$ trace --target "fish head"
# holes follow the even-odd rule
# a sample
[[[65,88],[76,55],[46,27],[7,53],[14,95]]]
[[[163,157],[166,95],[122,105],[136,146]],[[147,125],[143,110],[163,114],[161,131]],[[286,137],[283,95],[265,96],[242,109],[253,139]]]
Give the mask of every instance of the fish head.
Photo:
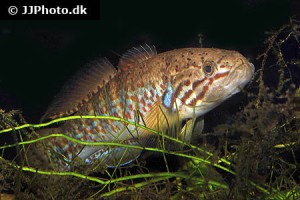
[[[182,118],[188,118],[201,116],[211,110],[230,97],[243,89],[248,82],[252,79],[254,72],[254,65],[247,60],[243,55],[235,51],[216,49],[190,49],[185,55],[187,63],[180,65],[184,66],[180,71],[178,69],[173,81],[175,101],[180,114]]]

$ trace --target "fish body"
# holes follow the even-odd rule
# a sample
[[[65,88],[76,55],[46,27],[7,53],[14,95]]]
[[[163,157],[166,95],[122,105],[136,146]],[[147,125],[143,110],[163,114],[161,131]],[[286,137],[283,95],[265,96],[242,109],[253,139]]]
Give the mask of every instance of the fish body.
[[[240,90],[249,82],[254,72],[254,66],[244,57],[239,53],[235,51],[207,48],[191,48],[179,49],[157,54],[155,48],[145,45],[130,50],[123,55],[119,62],[117,70],[105,59],[95,61],[86,71],[81,73],[75,81],[67,83],[43,117],[43,121],[69,115],[115,116],[134,122],[163,133],[186,119],[195,119],[211,110]],[[67,121],[59,127],[46,133],[63,133],[73,138],[88,142],[115,142],[125,144],[141,146],[155,146],[156,141],[153,133],[141,128],[120,121],[97,119],[79,119]],[[86,146],[74,143],[62,138],[50,139],[48,144],[53,162],[64,169],[69,169],[71,165],[91,164],[96,161],[108,166],[115,166],[129,163],[140,155],[141,150],[134,148],[99,146]],[[172,135],[186,142],[191,140],[191,133],[184,135],[179,134]]]

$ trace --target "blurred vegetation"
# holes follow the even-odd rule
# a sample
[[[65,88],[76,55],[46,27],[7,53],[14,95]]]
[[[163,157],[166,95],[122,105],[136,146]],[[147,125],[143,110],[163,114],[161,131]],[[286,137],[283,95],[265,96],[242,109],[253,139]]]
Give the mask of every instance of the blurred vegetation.
[[[224,124],[219,124],[212,128],[210,132],[205,132],[192,144],[184,144],[178,140],[170,138],[164,138],[185,146],[182,150],[174,151],[163,149],[148,148],[147,150],[159,152],[162,156],[145,158],[141,157],[137,162],[127,166],[114,169],[100,169],[91,168],[87,171],[80,170],[65,172],[38,169],[27,166],[26,154],[22,155],[27,145],[36,143],[41,140],[45,140],[51,137],[64,137],[64,135],[56,134],[41,138],[37,138],[31,135],[32,131],[39,127],[47,126],[52,123],[32,125],[25,122],[19,111],[6,112],[0,109],[0,135],[10,134],[14,135],[14,141],[8,141],[0,145],[0,192],[3,198],[32,199],[95,199],[103,198],[114,199],[300,199],[300,170],[298,162],[300,161],[300,139],[299,135],[300,117],[300,21],[293,17],[289,24],[285,25],[278,30],[267,33],[268,37],[265,42],[265,49],[257,58],[256,73],[254,78],[244,93],[247,97],[247,102],[238,112],[224,117]],[[7,155],[14,148],[17,153],[17,157],[10,159]],[[66,117],[58,120],[64,121],[73,119]],[[23,137],[30,138],[24,142]],[[80,142],[70,138],[67,138],[76,142]],[[117,121],[121,119],[111,118]]]

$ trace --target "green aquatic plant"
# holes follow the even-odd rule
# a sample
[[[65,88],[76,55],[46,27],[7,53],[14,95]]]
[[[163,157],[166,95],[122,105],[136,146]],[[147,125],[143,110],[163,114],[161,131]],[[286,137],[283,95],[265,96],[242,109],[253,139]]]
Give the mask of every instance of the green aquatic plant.
[[[104,186],[129,180],[140,179],[152,179],[143,182],[137,183],[130,187],[126,186],[126,187],[117,188],[111,191],[101,194],[101,196],[108,196],[125,190],[136,189],[143,186],[164,180],[172,178],[183,179],[191,179],[196,182],[197,185],[208,184],[211,188],[216,187],[225,188],[229,187],[220,182],[212,180],[208,180],[207,183],[202,174],[204,173],[205,165],[211,165],[229,173],[236,174],[232,170],[219,164],[220,163],[224,163],[230,166],[230,162],[225,159],[220,159],[216,161],[211,161],[213,154],[202,149],[198,147],[188,144],[188,146],[198,151],[207,155],[207,157],[201,157],[195,156],[185,153],[170,151],[165,150],[156,148],[145,148],[137,146],[133,146],[122,144],[117,143],[101,142],[96,143],[88,142],[83,142],[67,136],[63,134],[52,134],[50,135],[31,140],[20,142],[17,144],[7,145],[0,147],[0,149],[4,149],[18,145],[25,145],[33,143],[53,137],[63,137],[69,140],[74,142],[79,143],[86,145],[104,145],[121,146],[129,148],[141,148],[145,150],[156,152],[162,152],[168,154],[172,154],[176,156],[190,159],[185,168],[189,169],[191,168],[196,169],[199,177],[195,178],[195,172],[193,172],[191,176],[190,171],[182,172],[178,171],[173,173],[172,172],[152,173],[145,173],[137,175],[132,175],[104,180],[94,177],[75,172],[67,172],[45,171],[36,169],[29,167],[24,166],[20,166],[5,160],[0,156],[0,160],[2,161],[11,167],[21,170],[25,172],[29,172],[36,173],[41,175],[58,176],[71,176],[98,183]],[[48,123],[40,124],[25,124],[12,128],[8,128],[0,131],[0,134],[14,130],[21,130],[27,127],[31,127],[33,128],[46,126],[53,123],[60,121],[70,120],[78,118],[95,118],[95,116],[74,116],[70,117],[67,117],[52,121]],[[96,116],[96,118],[104,118],[112,120],[124,120],[120,118],[101,116]],[[183,144],[183,142],[175,138],[164,136],[172,141],[178,143]],[[159,134],[156,130],[150,130],[158,134]],[[126,123],[132,123],[127,121],[126,121]],[[201,168],[198,166],[202,165]]]

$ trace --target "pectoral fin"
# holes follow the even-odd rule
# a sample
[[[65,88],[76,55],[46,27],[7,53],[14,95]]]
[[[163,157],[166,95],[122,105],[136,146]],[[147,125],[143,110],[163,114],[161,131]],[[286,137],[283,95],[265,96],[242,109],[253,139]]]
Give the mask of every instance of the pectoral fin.
[[[186,123],[181,130],[180,134],[179,135],[179,139],[187,143],[189,143],[193,142],[194,139],[198,138],[200,134],[201,134],[204,127],[204,121],[203,117],[199,117],[201,118],[193,119],[189,119]]]

